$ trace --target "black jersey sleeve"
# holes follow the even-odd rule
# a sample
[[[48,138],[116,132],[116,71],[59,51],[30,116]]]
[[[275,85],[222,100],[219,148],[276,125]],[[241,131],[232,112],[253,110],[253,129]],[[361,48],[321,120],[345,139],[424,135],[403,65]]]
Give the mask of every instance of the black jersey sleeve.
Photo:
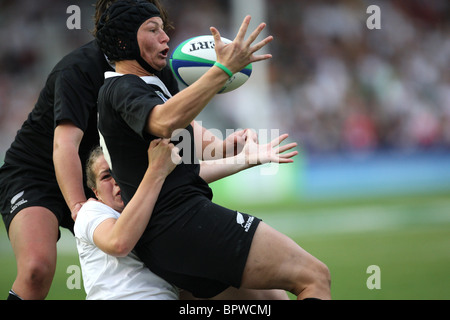
[[[56,72],[55,77],[54,115],[55,127],[63,120],[68,120],[70,121],[84,132],[88,126],[90,113],[94,109],[96,109],[96,93],[94,91],[92,83],[79,71],[74,68],[67,68]]]
[[[111,97],[112,106],[120,115],[130,128],[144,139],[149,136],[146,131],[148,118],[150,113],[156,105],[164,104],[164,102],[152,87],[147,84],[140,78],[134,75],[126,75],[119,77],[115,83]]]

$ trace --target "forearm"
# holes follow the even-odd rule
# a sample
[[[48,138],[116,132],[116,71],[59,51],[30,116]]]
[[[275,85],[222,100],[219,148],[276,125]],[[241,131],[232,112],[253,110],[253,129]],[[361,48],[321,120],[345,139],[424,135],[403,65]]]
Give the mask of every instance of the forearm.
[[[212,183],[213,182],[234,174],[239,172],[250,167],[243,154],[240,154],[236,156],[223,159],[203,161],[200,165],[200,177],[208,183]]]
[[[83,175],[81,163],[78,153],[78,149],[74,146],[70,144],[55,143],[53,155],[53,159],[57,181],[66,203],[71,211],[76,205],[76,204],[86,202],[86,197],[83,186]]]
[[[224,157],[225,141],[220,138],[211,131],[207,129],[202,126],[196,121],[192,121],[191,124],[194,130],[195,144],[197,157],[201,160],[207,160],[220,159]]]
[[[148,117],[147,130],[149,133],[159,137],[167,138],[171,138],[173,132],[177,129],[184,129],[191,123],[207,104],[219,91],[230,77],[224,70],[217,66],[213,66],[199,79],[187,88],[183,90],[170,99],[165,104],[155,106]],[[254,42],[266,25],[262,23],[254,30],[246,40],[244,40],[251,18],[250,16],[246,16],[234,41],[229,44],[224,44],[221,38],[219,31],[215,28],[211,26],[210,30],[214,38],[216,55],[217,62],[224,66],[234,74],[251,63],[266,60],[271,58],[271,54],[257,55],[254,54],[274,39],[271,36],[253,45]]]
[[[112,247],[114,255],[121,256],[125,256],[133,249],[145,230],[149,222],[156,202],[165,179],[165,177],[158,173],[157,170],[147,170],[142,181],[135,194],[123,211],[115,223],[111,234],[111,238],[109,242]]]
[[[171,98],[164,104],[156,106],[151,112],[148,120],[147,129],[150,134],[165,138],[171,138],[173,132],[177,129],[184,129],[196,118],[209,102],[223,86],[228,79],[228,75],[223,71],[217,67],[212,67],[197,81]]]

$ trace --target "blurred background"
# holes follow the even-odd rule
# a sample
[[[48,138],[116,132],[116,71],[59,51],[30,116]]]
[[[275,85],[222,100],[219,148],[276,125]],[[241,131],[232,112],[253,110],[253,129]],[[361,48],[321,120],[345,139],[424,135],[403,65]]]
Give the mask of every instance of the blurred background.
[[[450,4],[447,0],[371,1],[355,0],[325,1],[279,0],[195,0],[187,1],[163,0],[175,27],[170,33],[172,50],[185,39],[209,33],[209,26],[216,26],[224,37],[233,39],[245,15],[252,14],[252,29],[263,20],[269,25],[264,35],[273,34],[274,40],[265,51],[273,54],[273,59],[253,66],[253,75],[243,87],[233,92],[217,96],[199,117],[204,127],[215,129],[225,137],[232,129],[254,128],[263,142],[283,133],[290,133],[290,140],[299,143],[299,154],[292,165],[269,166],[256,168],[213,184],[215,201],[230,208],[252,213],[291,237],[303,247],[328,265],[332,274],[332,294],[335,299],[450,299],[450,136]],[[92,39],[94,1],[0,0],[0,164],[17,131],[33,107],[51,69],[64,55]],[[60,242],[58,269],[49,299],[84,299],[84,291],[67,289],[67,266],[78,263],[73,237],[65,232]],[[15,261],[3,226],[0,235],[0,293],[6,297],[15,276]],[[69,5],[78,5],[81,11],[81,29],[68,29],[66,23],[72,12],[65,13]],[[369,289],[366,282],[370,275],[366,269],[372,265],[380,266],[381,273],[381,289]],[[366,13],[370,4],[380,7],[381,29],[369,29],[366,24],[372,13]]]

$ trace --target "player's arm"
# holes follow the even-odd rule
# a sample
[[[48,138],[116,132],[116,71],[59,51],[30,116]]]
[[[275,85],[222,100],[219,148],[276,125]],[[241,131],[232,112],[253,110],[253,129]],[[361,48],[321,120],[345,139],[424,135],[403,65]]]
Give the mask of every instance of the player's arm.
[[[288,134],[284,134],[272,140],[270,143],[263,145],[259,145],[253,140],[255,139],[247,138],[246,143],[241,153],[236,156],[223,159],[206,161],[201,162],[200,167],[200,176],[208,183],[210,183],[252,167],[263,164],[272,162],[275,163],[292,163],[294,159],[290,159],[299,153],[296,151],[290,151],[298,145],[295,143],[291,143],[281,146],[280,147],[281,142],[288,138]]]
[[[235,131],[223,140],[209,130],[204,127],[196,121],[192,121],[191,125],[194,129],[196,151],[197,157],[201,160],[211,160],[234,156],[241,152],[245,144],[247,134],[251,131],[248,129]],[[256,133],[252,132],[256,138],[257,139]]]
[[[54,137],[54,142],[53,159],[57,181],[67,204],[71,211],[73,220],[84,202],[86,202],[86,198],[83,186],[83,177],[81,161],[78,152],[80,144],[84,134],[82,130],[77,127],[70,121],[63,121],[55,128]]]
[[[146,172],[136,192],[117,220],[112,218],[104,221],[96,228],[93,235],[94,243],[103,251],[108,254],[115,256],[127,256],[135,246],[148,224],[151,217],[154,206],[166,177],[174,169],[176,165],[181,159],[178,154],[178,149],[167,140],[153,140],[148,150],[149,158],[149,164]]]
[[[216,66],[211,68],[197,81],[171,98],[163,104],[155,106],[152,110],[147,121],[147,131],[151,134],[159,137],[170,138],[176,129],[184,129],[192,122],[209,102],[223,86],[229,77],[226,72]],[[254,55],[255,52],[259,50],[272,40],[272,37],[268,37],[253,46],[251,45],[265,27],[264,23],[259,25],[257,29],[249,36],[248,40],[244,40],[251,18],[247,15],[234,41],[229,44],[225,44],[221,41],[221,37],[219,32],[216,28],[210,27],[215,40],[215,48],[217,56],[217,61],[228,68],[231,72],[235,73],[251,63],[264,60],[271,58],[270,54],[260,55]]]

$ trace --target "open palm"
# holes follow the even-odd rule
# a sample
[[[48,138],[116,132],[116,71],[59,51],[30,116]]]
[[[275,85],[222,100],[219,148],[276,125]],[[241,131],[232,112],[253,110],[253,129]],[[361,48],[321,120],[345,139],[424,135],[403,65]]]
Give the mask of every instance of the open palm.
[[[292,158],[298,154],[298,151],[289,151],[297,146],[297,143],[291,143],[281,146],[280,145],[284,140],[288,138],[289,134],[284,134],[274,139],[269,143],[261,145],[257,143],[256,139],[248,138],[242,152],[245,156],[246,162],[251,165],[256,165],[268,163],[272,162],[275,163],[292,163],[293,159]]]

